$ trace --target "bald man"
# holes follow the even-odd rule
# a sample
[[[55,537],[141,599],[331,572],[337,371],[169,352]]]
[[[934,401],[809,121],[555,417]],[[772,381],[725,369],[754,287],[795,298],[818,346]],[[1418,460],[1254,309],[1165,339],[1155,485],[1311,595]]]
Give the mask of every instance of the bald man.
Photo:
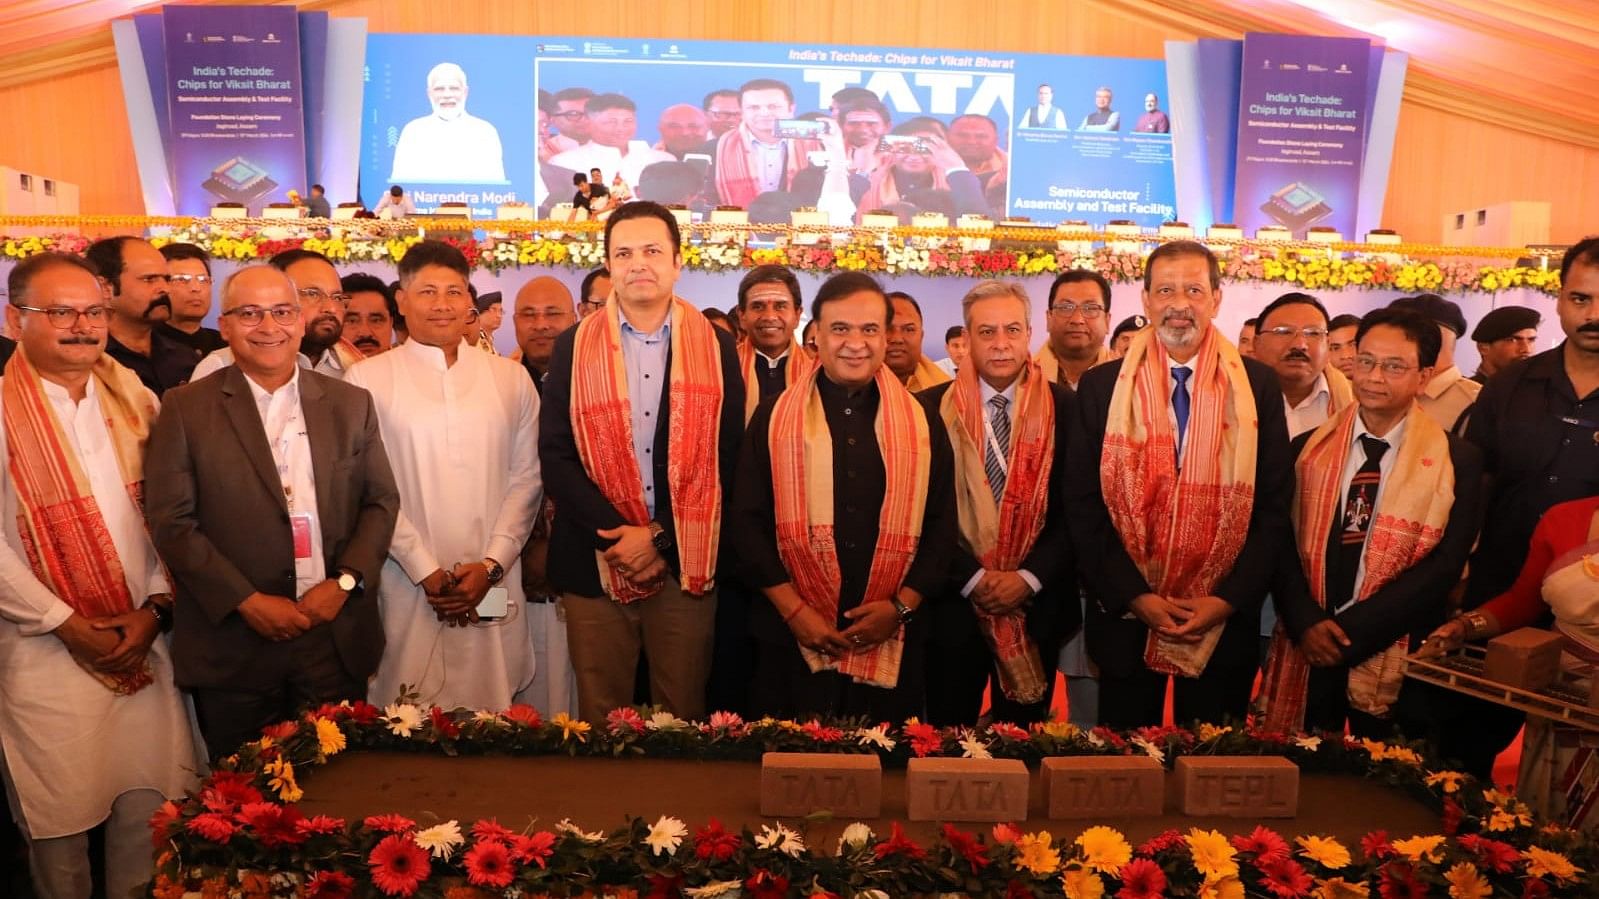
[[[541,396],[544,376],[547,371],[556,338],[560,333],[575,324],[577,319],[572,293],[562,282],[550,276],[540,276],[529,281],[520,288],[516,295],[513,315],[515,335],[521,354],[521,362],[528,372]]]
[[[661,140],[654,148],[668,152],[681,161],[687,153],[693,152],[709,140],[710,134],[708,120],[703,110],[691,104],[677,104],[664,109],[657,123]]]

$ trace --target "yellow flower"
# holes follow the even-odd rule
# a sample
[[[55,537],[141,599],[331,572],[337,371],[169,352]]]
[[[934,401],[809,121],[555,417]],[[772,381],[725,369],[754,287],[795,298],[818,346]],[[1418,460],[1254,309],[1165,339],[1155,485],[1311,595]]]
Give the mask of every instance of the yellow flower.
[[[1098,875],[1082,868],[1075,867],[1062,872],[1063,887],[1066,899],[1101,899],[1105,890],[1103,882]]]
[[[1480,874],[1474,865],[1468,862],[1460,862],[1451,867],[1444,877],[1450,884],[1448,892],[1451,899],[1487,899],[1492,891],[1492,887]]]
[[[1069,740],[1075,738],[1079,732],[1076,726],[1067,721],[1049,721],[1040,726],[1041,732],[1050,737]]]
[[[1575,866],[1565,855],[1536,846],[1530,846],[1525,851],[1528,875],[1534,877],[1551,876],[1562,881],[1575,879],[1583,871]]]
[[[1083,849],[1085,865],[1096,871],[1114,873],[1131,860],[1132,848],[1120,832],[1102,825],[1089,828],[1077,837],[1075,843]]]
[[[1351,883],[1341,878],[1330,878],[1318,881],[1312,895],[1317,899],[1367,899],[1369,891],[1363,884]]]
[[[1025,835],[1017,841],[1016,864],[1036,875],[1042,876],[1052,874],[1061,867],[1061,860],[1059,851],[1051,846],[1052,835],[1046,831]]]
[[[1300,852],[1303,856],[1329,869],[1340,869],[1348,866],[1352,860],[1349,851],[1336,840],[1330,837],[1312,836],[1299,836],[1295,841],[1301,847]]]
[[[1435,864],[1442,861],[1442,845],[1445,839],[1443,835],[1422,836],[1418,835],[1408,839],[1392,841],[1392,845],[1397,852],[1414,861],[1425,861]]]
[[[1201,723],[1198,730],[1198,735],[1201,742],[1217,739],[1233,731],[1232,726],[1221,727],[1208,723]]]
[[[269,775],[269,786],[277,792],[280,799],[285,802],[295,802],[303,798],[303,791],[297,785],[292,764],[280,756],[267,764],[263,770]]]
[[[1420,767],[1423,763],[1422,757],[1412,749],[1400,746],[1389,746],[1384,757],[1415,767]]]
[[[551,723],[562,730],[562,742],[571,740],[575,736],[578,742],[586,743],[586,737],[592,726],[587,722],[571,718],[566,712],[560,712],[552,719]]]
[[[1442,793],[1451,794],[1458,792],[1465,776],[1463,773],[1455,771],[1443,771],[1430,774],[1426,777],[1427,786],[1442,786]]]
[[[1237,876],[1226,876],[1214,879],[1208,879],[1201,885],[1198,895],[1199,899],[1244,899],[1245,895],[1244,885]]]
[[[1506,831],[1531,825],[1531,820],[1529,815],[1524,812],[1525,806],[1510,811],[1504,808],[1495,808],[1491,814],[1487,829],[1491,831]]]
[[[1238,865],[1235,859],[1235,851],[1225,836],[1217,831],[1203,831],[1196,828],[1191,828],[1187,837],[1188,843],[1195,867],[1209,880],[1235,876],[1238,872]]]
[[[347,745],[345,735],[335,722],[329,719],[317,717],[315,721],[315,729],[321,754],[325,756],[332,756],[345,749]]]

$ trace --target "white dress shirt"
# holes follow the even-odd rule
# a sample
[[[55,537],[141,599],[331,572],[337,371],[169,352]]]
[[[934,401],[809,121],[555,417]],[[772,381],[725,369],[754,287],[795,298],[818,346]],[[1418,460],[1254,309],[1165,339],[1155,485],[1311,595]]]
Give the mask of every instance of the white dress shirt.
[[[1017,412],[1016,395],[1020,378],[1014,381],[1003,391],[997,390],[979,377],[980,394],[983,404],[982,408],[985,435],[990,433],[989,417],[991,408],[988,403],[996,396],[1004,396],[1008,402],[1006,410],[1012,425],[1012,437],[1014,441],[1015,421]],[[980,568],[962,588],[961,595],[968,598],[988,570]],[[1036,594],[1042,591],[1041,583],[1030,571],[1018,568],[1017,572]]]
[[[301,597],[308,590],[326,579],[323,544],[317,502],[313,463],[299,391],[300,368],[296,367],[290,382],[270,393],[245,375],[263,425],[276,467],[283,484],[290,515],[310,515],[310,559],[296,559],[296,594]]]
[[[331,348],[324,351],[320,359],[314,365],[309,357],[303,353],[296,355],[300,368],[314,371],[340,380],[344,379],[346,370],[342,364],[335,349]],[[190,378],[191,382],[197,381],[234,363],[234,356],[230,347],[222,347],[206,355],[196,366]]]
[[[1290,440],[1316,428],[1329,419],[1330,391],[1325,374],[1321,374],[1313,385],[1310,394],[1297,405],[1290,405],[1285,395],[1284,402]]]
[[[1338,508],[1332,527],[1341,527],[1344,509],[1352,479],[1366,461],[1364,448],[1360,441],[1361,436],[1376,436],[1368,430],[1362,417],[1357,412],[1351,446],[1339,484]],[[1406,421],[1402,418],[1397,425],[1380,438],[1390,445],[1379,463],[1380,480],[1377,492],[1373,499],[1373,520],[1377,509],[1381,507],[1382,496],[1389,487],[1391,474],[1404,437]],[[1365,569],[1366,545],[1362,545],[1354,582],[1357,596],[1364,579]],[[1346,605],[1330,611],[1335,615],[1356,600],[1352,598]]]

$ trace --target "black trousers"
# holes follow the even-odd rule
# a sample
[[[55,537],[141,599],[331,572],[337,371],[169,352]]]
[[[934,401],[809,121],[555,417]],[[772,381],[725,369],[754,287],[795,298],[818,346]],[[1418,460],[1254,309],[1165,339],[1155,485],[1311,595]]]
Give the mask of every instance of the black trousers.
[[[1219,723],[1226,720],[1242,722],[1247,714],[1251,692],[1258,668],[1252,659],[1243,665],[1221,665],[1222,660],[1214,658],[1198,678],[1175,677],[1174,719],[1177,724],[1186,725],[1194,722]],[[1111,728],[1124,729],[1161,725],[1168,677],[1143,667],[1127,675],[1109,674],[1102,666],[1100,677],[1100,723]]]
[[[762,639],[757,649],[750,698],[751,714],[801,720],[817,716],[863,717],[873,723],[886,721],[898,725],[908,717],[923,717],[925,701],[924,661],[926,652],[925,634],[910,629],[905,644],[897,686],[891,689],[856,683],[849,677],[830,671],[812,672],[800,652],[798,643],[792,639],[781,643]]]
[[[974,624],[968,632],[952,635],[935,634],[929,645],[926,665],[927,721],[937,727],[975,726],[980,718],[983,693],[990,685],[990,721],[1022,725],[1048,720],[1055,687],[1055,669],[1061,646],[1060,641],[1038,647],[1045,675],[1046,689],[1043,699],[1032,703],[1019,703],[1004,695],[1001,689],[997,663],[987,642]]]
[[[710,676],[707,685],[706,708],[711,711],[729,711],[748,717],[750,686],[755,668],[756,641],[750,638],[750,620],[751,604],[769,602],[762,593],[748,589],[730,577],[719,582]]]
[[[293,718],[305,706],[366,699],[367,680],[353,677],[342,664],[329,627],[321,626],[274,647],[265,681],[271,686],[250,689],[194,688],[192,692],[199,726],[208,754],[213,760],[236,751],[244,742],[258,738],[262,727]]]
[[[1402,729],[1400,711],[1404,695],[1404,688],[1389,717],[1383,718],[1352,708],[1348,700],[1348,666],[1311,668],[1308,683],[1305,730],[1343,734],[1347,722],[1349,732],[1352,736],[1381,740],[1389,739]]]

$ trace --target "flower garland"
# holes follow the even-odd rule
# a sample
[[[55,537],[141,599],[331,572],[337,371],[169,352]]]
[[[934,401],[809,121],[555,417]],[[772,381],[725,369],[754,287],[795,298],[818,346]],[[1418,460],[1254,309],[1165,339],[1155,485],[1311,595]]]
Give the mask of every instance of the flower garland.
[[[1044,275],[1070,269],[1096,270],[1114,284],[1141,282],[1146,253],[1105,246],[1090,250],[1042,242],[1028,248],[982,250],[923,246],[929,239],[895,232],[872,240],[860,235],[846,243],[754,248],[737,243],[693,242],[683,246],[683,265],[690,270],[723,271],[776,263],[800,271],[828,274],[844,271],[935,276],[1008,277]],[[1330,249],[1243,242],[1221,252],[1224,280],[1292,285],[1305,289],[1381,288],[1398,290],[1491,293],[1516,288],[1530,288],[1553,296],[1559,290],[1559,270],[1453,257],[1431,260],[1380,253],[1347,254]],[[302,248],[320,252],[336,262],[396,262],[421,238],[414,233],[366,234],[325,231],[285,238],[269,237],[270,231],[194,224],[151,239],[156,245],[181,241],[198,245],[216,257],[241,262],[267,258],[286,249]],[[452,234],[443,238],[461,248],[473,267],[494,271],[531,266],[591,269],[604,264],[603,246],[592,231],[475,238]],[[81,253],[89,241],[77,236],[0,237],[5,258],[17,259],[52,250]]]
[[[157,899],[240,896],[345,899],[354,895],[459,899],[548,896],[827,897],[846,899],[948,893],[978,896],[1149,899],[1160,897],[1319,899],[1445,895],[1455,898],[1587,896],[1599,850],[1574,830],[1536,822],[1524,804],[1452,770],[1433,771],[1413,748],[1374,741],[1284,734],[1235,727],[1147,728],[1123,734],[1052,721],[1028,729],[1000,723],[980,730],[939,729],[912,719],[901,726],[844,721],[747,721],[727,712],[693,723],[660,711],[618,708],[598,727],[562,714],[548,721],[524,704],[499,712],[447,711],[400,702],[381,709],[365,703],[325,706],[269,728],[222,764],[185,802],[166,802],[151,821],[157,854]],[[636,819],[610,833],[585,831],[569,820],[546,830],[513,831],[491,819],[429,826],[395,814],[375,814],[358,821],[300,813],[297,773],[349,749],[404,749],[430,752],[748,758],[773,750],[878,754],[888,765],[928,756],[1036,759],[1051,755],[1144,754],[1166,763],[1183,754],[1283,754],[1308,771],[1360,773],[1416,795],[1441,812],[1441,833],[1395,838],[1378,829],[1355,847],[1316,833],[1288,837],[1263,827],[1235,836],[1198,828],[1170,830],[1136,847],[1112,827],[1090,827],[1070,843],[1003,823],[982,834],[945,824],[932,843],[916,843],[895,824],[883,835],[858,822],[845,828],[836,847],[807,847],[806,834],[778,824],[733,832],[714,819],[694,827],[676,818]]]

